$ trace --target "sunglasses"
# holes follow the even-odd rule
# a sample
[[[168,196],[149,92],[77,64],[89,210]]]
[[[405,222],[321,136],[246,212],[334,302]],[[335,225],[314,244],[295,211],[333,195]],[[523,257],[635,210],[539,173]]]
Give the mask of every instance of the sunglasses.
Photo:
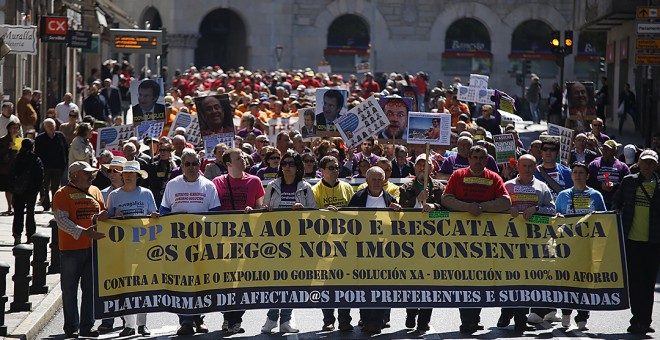
[[[72,114],[73,115],[69,115],[69,117],[78,117],[78,115]]]
[[[592,126],[599,126],[599,127],[603,125],[601,124],[592,124]]]
[[[335,171],[339,170],[339,167],[337,166],[329,166],[325,168],[326,170]]]
[[[282,158],[278,157],[270,157],[269,160],[279,160]]]
[[[313,159],[306,159],[305,158],[304,163],[314,163],[317,162]]]
[[[256,140],[256,142],[265,144],[269,144],[270,142],[266,140]]]
[[[540,149],[543,151],[549,152],[553,152],[557,151],[557,148],[549,147],[544,147]]]
[[[183,165],[187,167],[194,166],[198,166],[201,164],[198,162],[184,162]]]
[[[283,167],[287,166],[290,167],[295,167],[296,165],[294,160],[290,160],[292,161],[283,161],[279,164]]]

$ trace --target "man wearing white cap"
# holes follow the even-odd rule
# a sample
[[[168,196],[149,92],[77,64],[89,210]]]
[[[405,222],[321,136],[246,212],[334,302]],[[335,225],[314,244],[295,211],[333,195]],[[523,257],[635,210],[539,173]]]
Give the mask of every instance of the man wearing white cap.
[[[158,209],[151,191],[143,187],[137,185],[137,180],[139,175],[142,179],[147,179],[148,175],[146,171],[140,169],[140,164],[136,161],[128,161],[123,164],[121,172],[124,184],[119,188],[111,192],[108,197],[107,204],[107,214],[100,215],[99,220],[104,220],[109,217],[138,216],[143,216],[158,217]],[[142,313],[135,315],[129,315],[125,316],[125,327],[119,335],[122,337],[136,334],[136,324],[139,333],[144,336],[148,336],[151,334],[146,325],[146,314]]]
[[[99,189],[92,185],[92,181],[98,170],[90,166],[87,162],[77,161],[71,164],[68,169],[69,183],[58,190],[53,198],[53,213],[58,225],[58,243],[60,251],[61,271],[61,284],[64,315],[64,325],[63,329],[67,338],[82,336],[87,337],[96,337],[100,334],[94,329],[93,304],[92,248],[92,240],[104,238],[105,234],[97,232],[93,226],[93,219],[101,211],[105,209],[103,198]],[[82,294],[80,314],[78,312],[78,297],[79,281]]]
[[[658,178],[658,155],[655,151],[647,149],[640,154],[639,163],[639,173],[625,176],[613,200],[613,209],[617,210],[621,216],[625,236],[631,313],[630,326],[627,331],[631,333],[640,334],[652,333],[656,331],[651,327],[654,300],[653,298],[660,260],[660,208],[660,182]]]

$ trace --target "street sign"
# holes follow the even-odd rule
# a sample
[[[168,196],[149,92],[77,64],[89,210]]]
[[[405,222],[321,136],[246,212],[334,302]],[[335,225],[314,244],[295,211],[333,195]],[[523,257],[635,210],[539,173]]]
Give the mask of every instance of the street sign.
[[[660,39],[640,38],[639,37],[636,41],[636,48],[639,49],[651,49],[655,50],[656,49],[660,49]]]
[[[638,23],[637,26],[637,33],[640,34],[660,34],[660,23]]]
[[[88,31],[70,30],[68,32],[68,37],[67,46],[73,48],[87,48],[87,49],[91,48],[92,38],[92,32]]]
[[[637,7],[637,12],[636,10],[637,18],[638,19],[645,19],[660,18],[659,14],[658,7]]]
[[[11,48],[10,54],[28,54],[32,55],[37,54],[37,26],[22,26],[4,25],[0,25],[0,28],[6,28],[7,32],[4,37],[5,44]]]
[[[66,43],[68,34],[68,24],[67,17],[60,17],[46,16],[41,18],[40,25],[41,40],[45,42]]]
[[[636,54],[636,58],[635,63],[638,65],[660,65],[660,54]]]
[[[161,30],[146,30],[124,29],[110,29],[111,39],[113,43],[112,52],[117,53],[149,53],[162,54],[162,43],[163,35]]]

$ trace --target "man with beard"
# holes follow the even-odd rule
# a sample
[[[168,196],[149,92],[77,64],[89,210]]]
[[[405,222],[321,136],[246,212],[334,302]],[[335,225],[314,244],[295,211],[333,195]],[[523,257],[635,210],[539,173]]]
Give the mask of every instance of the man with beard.
[[[382,137],[389,139],[407,139],[408,111],[408,106],[402,98],[398,97],[393,98],[388,98],[383,108],[383,110],[388,119],[390,124],[382,132]]]

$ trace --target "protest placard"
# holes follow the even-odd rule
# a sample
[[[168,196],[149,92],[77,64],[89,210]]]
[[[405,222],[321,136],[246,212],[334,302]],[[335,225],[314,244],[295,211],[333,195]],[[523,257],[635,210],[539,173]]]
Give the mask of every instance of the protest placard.
[[[315,108],[316,116],[315,120],[317,129],[317,135],[324,137],[333,137],[340,136],[335,125],[336,121],[347,112],[347,103],[348,91],[340,89],[321,88],[316,90],[315,94],[316,100],[316,104]]]
[[[139,140],[143,140],[144,138],[149,137],[154,139],[158,139],[162,134],[164,129],[165,121],[159,121],[149,120],[147,121],[142,121],[140,125],[134,125],[135,134]]]
[[[203,137],[204,147],[205,154],[206,154],[208,159],[215,159],[214,152],[215,145],[223,143],[229,148],[234,147],[234,139],[235,135],[232,133],[225,133],[223,134],[216,134],[205,136]]]
[[[589,121],[597,118],[594,91],[594,82],[566,82],[566,96],[568,104],[568,114],[570,120],[585,120]]]
[[[516,159],[516,150],[517,148],[513,134],[501,134],[492,136],[495,148],[496,154],[496,161],[498,164],[505,163],[509,163],[511,159]]]
[[[397,143],[402,144],[407,140],[408,126],[408,115],[412,110],[413,98],[401,97],[397,95],[382,97],[378,102],[387,119],[387,127],[381,131],[378,136],[382,143]]]
[[[315,107],[308,108],[303,108],[299,109],[299,114],[297,128],[301,133],[303,137],[303,141],[308,142],[312,141],[314,139],[318,138],[317,133]]]
[[[98,129],[98,136],[96,146],[96,154],[97,158],[104,150],[121,150],[121,143],[136,135],[135,130],[132,125],[124,125],[120,126],[114,126],[102,128]]]
[[[98,231],[107,235],[93,246],[94,306],[96,319],[132,314],[165,311],[180,314],[198,314],[219,311],[282,308],[438,308],[536,307],[593,310],[622,310],[628,307],[627,275],[624,268],[623,235],[619,217],[613,213],[558,217],[534,215],[530,220],[508,214],[483,213],[477,218],[466,212],[433,211],[429,213],[409,210],[395,212],[386,209],[298,210],[294,219],[288,210],[245,213],[241,211],[195,214],[170,214],[157,219],[143,218],[110,219],[98,222]]]
[[[177,127],[184,127],[186,131],[185,135],[186,141],[194,145],[198,145],[201,139],[201,135],[198,117],[199,116],[183,112],[177,112],[176,116],[168,133],[168,137],[171,137],[175,135],[175,131]]]
[[[146,121],[160,121],[165,122],[166,118],[164,96],[162,79],[152,80],[151,78],[139,81],[131,81],[130,85],[131,103],[131,109],[132,122],[135,127]]]
[[[572,147],[572,145],[574,130],[567,128],[555,124],[547,123],[548,131],[548,135],[553,136],[560,136],[560,145],[559,156],[560,160],[568,164]]]
[[[451,127],[451,115],[449,114],[430,113],[418,112],[410,112],[408,118],[409,120],[407,124],[407,144],[423,144],[428,143],[434,145],[450,145]]]
[[[386,128],[388,120],[376,99],[372,96],[358,105],[336,120],[335,125],[338,131],[348,147],[353,147],[361,144],[363,141],[376,135],[382,130]]]

